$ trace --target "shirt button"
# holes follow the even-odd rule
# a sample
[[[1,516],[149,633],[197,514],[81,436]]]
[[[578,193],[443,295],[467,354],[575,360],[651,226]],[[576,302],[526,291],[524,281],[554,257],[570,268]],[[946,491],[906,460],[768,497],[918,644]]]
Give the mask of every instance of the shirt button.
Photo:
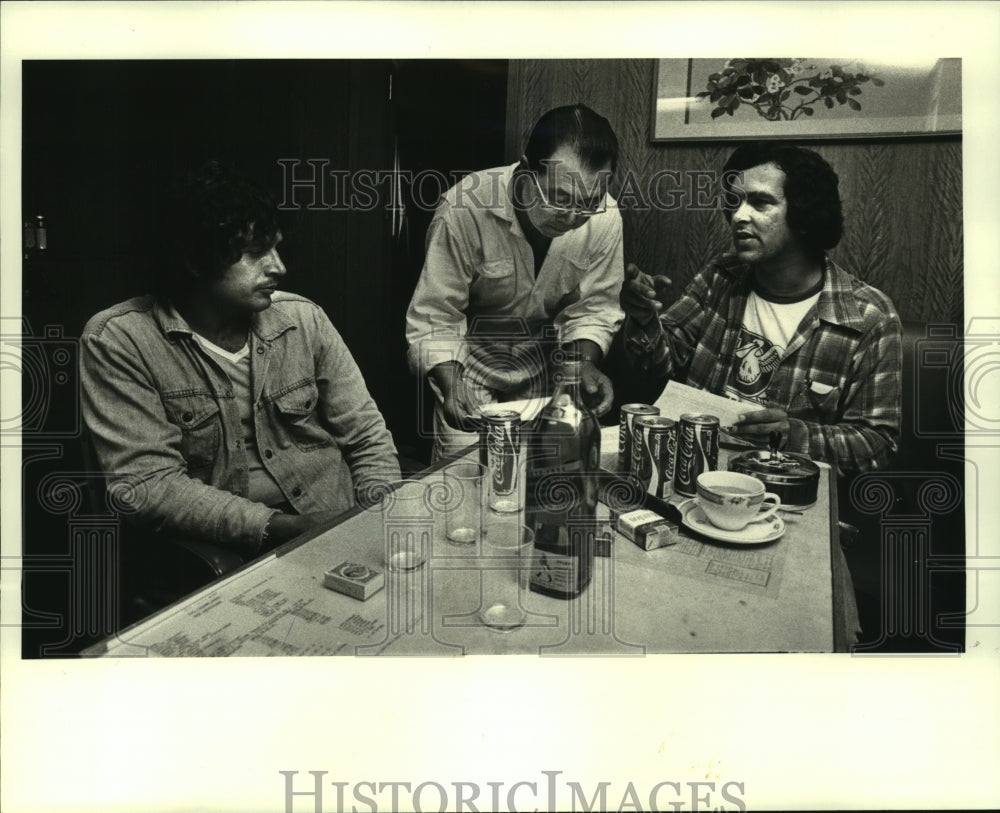
[[[310,409],[312,405],[312,404],[311,400],[307,400],[304,405],[305,410],[306,409]]]
[[[302,492],[301,488],[299,487],[295,487],[292,491],[292,495],[293,497],[297,497],[301,496]]]
[[[262,346],[258,346],[256,350],[257,354],[264,354],[265,350]]]
[[[266,458],[271,459],[273,456],[273,451],[269,449],[265,450],[264,454]]]

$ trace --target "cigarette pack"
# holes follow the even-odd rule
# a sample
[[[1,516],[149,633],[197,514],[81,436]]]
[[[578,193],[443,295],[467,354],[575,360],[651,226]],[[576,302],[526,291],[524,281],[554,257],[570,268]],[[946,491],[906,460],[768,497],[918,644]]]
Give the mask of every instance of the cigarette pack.
[[[383,572],[367,566],[344,561],[324,573],[324,586],[330,589],[363,601],[368,599],[384,586],[385,580]]]
[[[617,531],[644,550],[648,551],[676,544],[679,540],[677,524],[669,521],[650,509],[639,509],[619,515],[617,521]]]

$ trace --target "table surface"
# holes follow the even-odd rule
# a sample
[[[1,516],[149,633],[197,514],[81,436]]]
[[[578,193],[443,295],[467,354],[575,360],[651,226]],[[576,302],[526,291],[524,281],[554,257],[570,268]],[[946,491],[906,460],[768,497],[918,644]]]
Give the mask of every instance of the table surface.
[[[475,552],[447,543],[440,516],[427,515],[431,551],[425,566],[408,574],[387,571],[384,565],[384,525],[380,510],[355,511],[321,534],[291,542],[82,653],[88,657],[323,655],[461,655],[465,654],[628,655],[713,652],[828,652],[834,649],[833,589],[831,575],[831,510],[835,510],[830,467],[821,464],[818,503],[799,514],[781,513],[787,532],[777,541],[756,545],[730,545],[713,541],[683,527],[679,544],[647,552],[616,534],[610,557],[597,557],[591,585],[577,599],[565,601],[526,591],[523,604],[529,615],[524,628],[497,633],[478,622],[481,576]],[[386,586],[363,602],[323,587],[324,572],[345,560],[385,571]],[[613,468],[617,451],[617,426],[602,430],[602,465]],[[441,471],[432,469],[420,477],[430,483],[441,480]]]

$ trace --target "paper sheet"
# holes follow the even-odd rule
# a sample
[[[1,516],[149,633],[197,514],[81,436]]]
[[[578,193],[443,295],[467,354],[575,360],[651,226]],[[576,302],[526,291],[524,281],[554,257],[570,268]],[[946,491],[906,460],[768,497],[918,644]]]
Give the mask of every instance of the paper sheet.
[[[663,549],[664,553],[649,562],[650,566],[676,574],[705,581],[724,584],[730,588],[774,599],[778,598],[787,550],[786,545],[780,540],[755,546],[739,547],[704,539],[697,533],[682,525],[680,529],[681,539],[677,545]]]
[[[758,545],[742,546],[709,540],[681,523],[677,530],[679,540],[676,544],[646,552],[645,567],[723,586],[739,591],[774,599],[778,598],[787,551],[782,539]],[[635,545],[620,533],[615,534],[614,546]],[[607,506],[602,503],[598,507],[598,518],[605,519],[608,515]],[[675,497],[670,500],[676,506],[685,500]]]
[[[670,381],[661,395],[654,405],[659,408],[661,416],[679,420],[682,413],[707,414],[717,416],[723,429],[730,429],[740,416],[754,410],[754,406],[721,396],[674,381]]]
[[[677,420],[685,413],[714,415],[718,417],[723,435],[722,440],[735,445],[750,448],[753,444],[732,434],[730,430],[740,416],[756,409],[753,405],[737,401],[674,381],[670,381],[654,405],[659,408],[662,416]]]
[[[343,600],[320,585],[318,578],[304,583],[301,572],[270,567],[219,583],[217,587],[184,602],[161,616],[156,622],[133,632],[126,631],[108,644],[106,653],[95,647],[92,654],[107,654],[115,657],[240,656],[291,656],[377,654],[392,646],[400,636],[387,629],[386,589],[366,602]]]

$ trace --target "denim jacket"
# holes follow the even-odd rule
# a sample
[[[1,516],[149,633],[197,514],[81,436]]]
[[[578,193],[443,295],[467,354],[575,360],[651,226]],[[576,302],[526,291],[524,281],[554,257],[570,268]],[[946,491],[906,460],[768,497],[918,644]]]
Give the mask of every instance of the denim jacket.
[[[258,551],[266,524],[276,509],[248,500],[248,471],[238,407],[228,380],[218,363],[195,342],[191,328],[174,308],[148,296],[130,299],[90,318],[81,337],[81,368],[84,419],[101,468],[112,477],[138,484],[131,507],[137,519],[155,529],[233,546],[251,554]],[[360,491],[380,481],[399,479],[400,473],[393,440],[350,352],[322,309],[302,296],[276,292],[270,308],[253,316],[250,344],[255,433],[261,460],[298,513],[350,509]]]

